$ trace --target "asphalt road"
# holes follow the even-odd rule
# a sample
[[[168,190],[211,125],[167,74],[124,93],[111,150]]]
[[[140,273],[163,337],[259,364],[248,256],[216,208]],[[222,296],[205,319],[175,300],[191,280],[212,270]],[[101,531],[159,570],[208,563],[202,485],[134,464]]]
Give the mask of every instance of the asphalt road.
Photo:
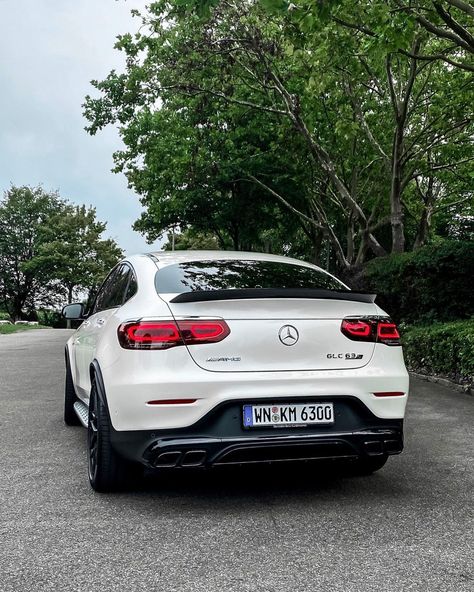
[[[343,478],[326,474],[311,465],[299,469],[239,470],[202,473],[182,473],[148,480],[142,489],[118,495],[99,495],[90,490],[86,474],[85,429],[65,427],[62,420],[63,350],[68,331],[41,330],[0,337],[0,591],[74,591],[253,592],[322,591],[326,592],[379,591],[474,591],[474,398],[425,382],[413,381],[406,426],[406,452],[391,459],[383,470],[369,478]]]

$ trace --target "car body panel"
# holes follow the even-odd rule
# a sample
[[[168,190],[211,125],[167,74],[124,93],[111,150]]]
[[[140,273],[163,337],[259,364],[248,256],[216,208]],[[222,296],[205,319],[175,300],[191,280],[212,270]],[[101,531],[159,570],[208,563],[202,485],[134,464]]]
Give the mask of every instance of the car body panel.
[[[391,356],[386,356],[382,346],[377,346],[371,361],[369,374],[365,369],[346,370],[232,373],[207,372],[191,362],[185,349],[180,347],[162,351],[128,351],[126,360],[110,351],[102,359],[101,368],[106,388],[111,421],[116,430],[161,429],[179,428],[191,425],[224,400],[237,399],[264,399],[269,400],[273,397],[303,400],[316,397],[323,400],[332,397],[351,395],[360,399],[377,417],[386,419],[403,418],[408,394],[408,374],[400,372],[400,366],[403,362],[401,348],[392,348]],[[147,405],[149,401],[176,399],[197,398],[194,404],[175,405]],[[373,392],[396,391],[404,392],[403,396],[384,398],[376,397]],[[134,368],[132,374],[128,368]]]
[[[362,303],[331,300],[307,299],[261,299],[257,300],[232,300],[185,303],[169,303],[170,309],[176,319],[184,319],[193,316],[225,319],[230,329],[230,335],[221,342],[202,345],[192,345],[187,348],[197,365],[208,371],[231,372],[350,369],[365,366],[371,359],[375,346],[373,342],[351,342],[340,331],[341,323],[349,309],[353,315],[365,316],[377,314],[375,305]],[[285,337],[288,331],[294,334],[296,341],[286,344]]]

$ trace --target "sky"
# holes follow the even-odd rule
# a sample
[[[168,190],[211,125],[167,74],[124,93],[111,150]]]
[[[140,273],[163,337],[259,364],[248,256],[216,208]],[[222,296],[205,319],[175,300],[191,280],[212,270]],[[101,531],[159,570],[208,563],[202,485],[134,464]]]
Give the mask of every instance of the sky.
[[[108,224],[105,236],[114,238],[127,254],[152,250],[160,244],[148,245],[143,236],[132,230],[131,225],[139,217],[141,210],[138,196],[128,189],[125,176],[110,172],[113,166],[112,153],[122,146],[116,128],[110,127],[92,137],[85,132],[81,106],[86,94],[95,94],[89,80],[105,78],[111,69],[123,70],[123,54],[113,48],[117,34],[137,31],[140,20],[131,16],[130,10],[145,7],[145,0],[0,0],[0,194],[12,185],[42,185],[45,190],[58,190],[61,196],[76,204],[96,206],[98,218]]]

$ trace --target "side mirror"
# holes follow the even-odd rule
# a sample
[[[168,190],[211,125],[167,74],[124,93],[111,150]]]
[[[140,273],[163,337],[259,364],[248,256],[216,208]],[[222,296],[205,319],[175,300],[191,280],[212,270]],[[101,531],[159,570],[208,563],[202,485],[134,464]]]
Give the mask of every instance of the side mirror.
[[[84,317],[84,305],[81,303],[72,303],[74,304],[69,304],[63,307],[62,312],[63,317],[69,320],[82,320]]]

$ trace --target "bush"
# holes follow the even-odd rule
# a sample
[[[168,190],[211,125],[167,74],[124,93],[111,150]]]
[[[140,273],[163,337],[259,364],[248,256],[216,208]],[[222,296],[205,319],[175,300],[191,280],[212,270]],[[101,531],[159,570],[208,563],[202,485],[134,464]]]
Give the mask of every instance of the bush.
[[[474,274],[474,244],[470,242],[448,241],[440,244],[423,247],[413,252],[376,259],[369,262],[356,280],[356,288],[378,293],[377,301],[397,322],[404,321],[408,323],[421,322],[446,321],[471,317],[474,309],[474,292],[472,285]]]
[[[407,328],[402,333],[402,339],[406,363],[410,370],[431,375],[442,375],[461,383],[467,383],[472,384],[474,380],[474,318],[469,320],[428,326]]]
[[[61,312],[53,310],[42,309],[37,311],[38,321],[42,324],[50,327],[57,328],[66,328],[66,320],[62,317]]]

